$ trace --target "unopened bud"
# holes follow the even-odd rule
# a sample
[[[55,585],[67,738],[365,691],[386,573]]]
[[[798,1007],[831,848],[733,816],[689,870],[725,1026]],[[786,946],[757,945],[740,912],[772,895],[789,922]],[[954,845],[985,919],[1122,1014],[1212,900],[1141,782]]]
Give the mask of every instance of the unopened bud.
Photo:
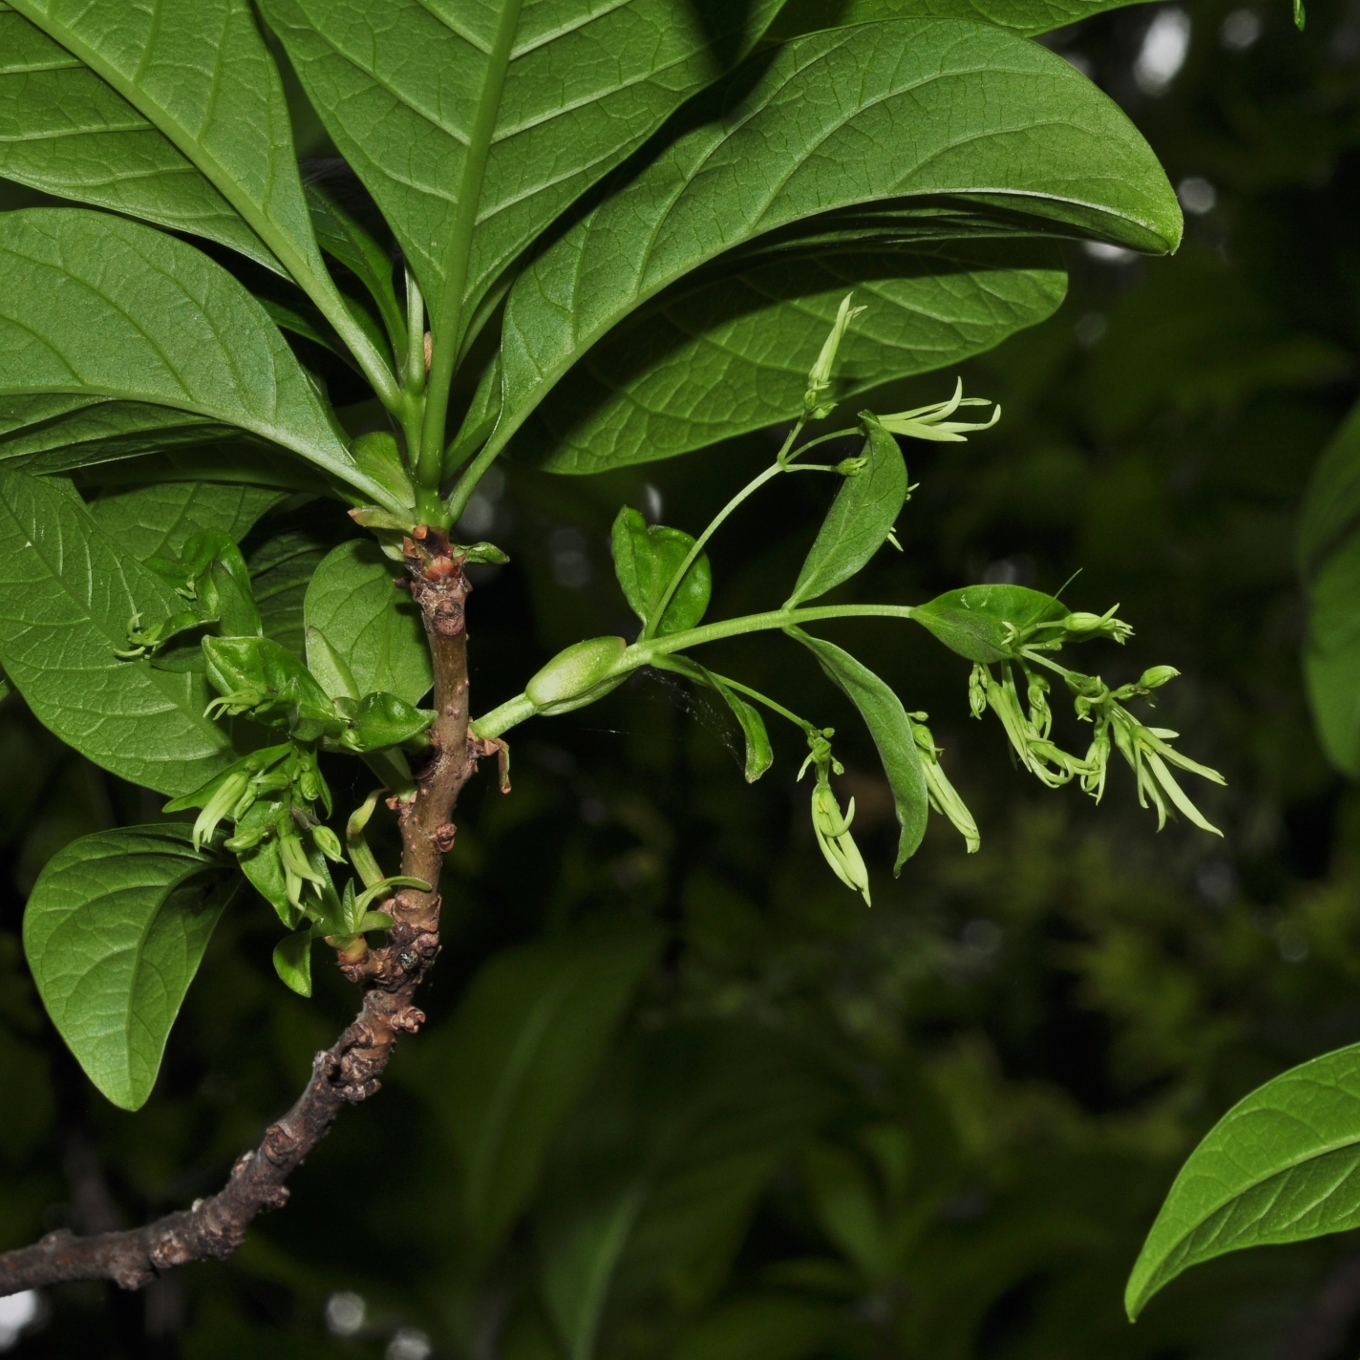
[[[319,850],[330,860],[337,863],[343,862],[344,857],[338,836],[332,829],[324,825],[316,825],[311,828],[312,840]]]
[[[1159,665],[1147,669],[1140,678],[1139,687],[1146,689],[1153,689],[1158,688],[1181,674],[1177,669],[1168,665]]]
[[[861,457],[844,458],[836,467],[835,471],[842,476],[849,477],[857,475],[867,466],[868,459]]]
[[[987,705],[987,697],[988,677],[985,667],[979,663],[974,665],[969,681],[969,699],[971,715],[976,718],[981,718],[986,711]]]

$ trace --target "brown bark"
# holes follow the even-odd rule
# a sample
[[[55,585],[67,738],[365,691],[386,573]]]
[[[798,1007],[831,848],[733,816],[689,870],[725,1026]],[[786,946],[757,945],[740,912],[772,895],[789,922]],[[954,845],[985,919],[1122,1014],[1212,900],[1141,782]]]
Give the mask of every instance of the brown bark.
[[[263,1210],[287,1201],[287,1178],[329,1130],[340,1109],[375,1094],[399,1033],[416,1031],[425,1018],[412,1003],[414,993],[439,953],[439,869],[455,835],[451,817],[459,792],[475,770],[479,757],[495,753],[496,747],[470,738],[464,604],[470,588],[446,538],[435,530],[421,530],[404,545],[410,589],[424,616],[434,667],[435,721],[430,730],[432,752],[418,775],[415,798],[396,805],[403,839],[402,873],[431,883],[431,892],[403,890],[385,908],[395,921],[384,946],[341,961],[342,972],[365,988],[359,1014],[330,1048],[316,1055],[308,1084],[286,1116],[267,1128],[259,1145],[237,1160],[222,1191],[138,1229],[78,1236],[65,1229],[47,1235],[35,1244],[0,1255],[0,1296],[33,1287],[77,1280],[108,1279],[127,1289],[141,1288],[171,1268],[196,1260],[227,1257],[239,1246],[251,1222]]]

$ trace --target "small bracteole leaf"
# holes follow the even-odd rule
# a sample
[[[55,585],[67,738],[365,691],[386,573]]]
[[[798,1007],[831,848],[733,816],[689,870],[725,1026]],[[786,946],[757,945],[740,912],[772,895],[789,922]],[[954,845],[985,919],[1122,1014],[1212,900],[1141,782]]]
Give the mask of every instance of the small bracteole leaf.
[[[660,636],[694,627],[706,612],[711,592],[711,570],[706,554],[702,554],[690,565],[666,606],[664,616],[654,624],[653,617],[669,584],[693,547],[696,539],[684,531],[663,525],[649,526],[639,511],[624,506],[614,521],[611,544],[616,574],[631,608],[647,628],[649,635]]]

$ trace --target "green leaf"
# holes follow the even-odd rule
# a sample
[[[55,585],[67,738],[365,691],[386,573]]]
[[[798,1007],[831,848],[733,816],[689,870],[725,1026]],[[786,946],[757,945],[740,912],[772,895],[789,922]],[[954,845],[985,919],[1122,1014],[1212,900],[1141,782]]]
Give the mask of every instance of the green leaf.
[[[313,937],[310,927],[289,934],[273,950],[272,961],[278,977],[293,991],[304,997],[310,997],[312,993],[311,960]]]
[[[613,524],[611,548],[617,578],[634,613],[648,626],[670,582],[695,544],[695,538],[684,531],[662,525],[648,526],[644,517],[635,509],[622,507]],[[703,618],[711,596],[711,569],[706,553],[694,560],[670,599],[658,624],[650,629],[650,635],[660,636],[694,627]]]
[[[344,725],[331,700],[305,666],[281,644],[263,636],[225,637],[206,636],[202,643],[208,678],[231,712],[248,712],[253,719],[285,729],[302,740],[313,740],[324,734],[338,737]]]
[[[868,308],[846,335],[838,352],[832,394],[841,403],[890,381],[955,364],[1048,317],[1065,297],[1066,275],[1031,242],[1023,249],[978,244],[935,251],[838,253],[826,249],[792,264],[785,259],[748,267],[734,276],[685,282],[631,314],[575,364],[515,437],[514,451],[557,473],[584,473],[671,457],[785,420],[800,410],[808,375],[847,291]]]
[[[193,535],[209,530],[219,531],[239,543],[256,521],[282,499],[280,493],[263,488],[180,481],[108,493],[91,502],[87,509],[96,524],[118,540],[119,546],[143,563],[153,557],[175,557]]]
[[[225,270],[185,243],[133,222],[82,210],[34,209],[0,214],[0,395],[92,393],[173,408],[244,429],[289,450],[391,508],[390,493],[359,470],[334,431],[310,381],[258,302]]]
[[[652,663],[661,668],[683,675],[713,690],[723,698],[742,730],[745,746],[745,778],[748,783],[755,783],[773,764],[773,753],[764,721],[759,711],[736,691],[725,678],[685,656],[671,656],[658,659]]]
[[[428,693],[433,682],[429,650],[419,612],[408,595],[393,585],[399,570],[371,540],[350,540],[336,547],[317,566],[305,593],[304,611],[309,665],[317,651],[324,659],[313,667],[332,697],[360,698],[373,691],[387,691],[414,706]]]
[[[354,273],[377,305],[392,346],[397,353],[404,353],[407,339],[406,319],[393,285],[393,260],[391,251],[377,240],[358,219],[347,211],[319,184],[313,181],[304,186],[314,228],[320,248]]]
[[[890,211],[877,228],[884,236],[997,234],[1006,216],[1009,232],[1095,235],[1142,250],[1171,251],[1180,239],[1181,215],[1174,194],[1149,147],[1117,107],[1058,55],[992,27],[953,20],[902,20],[814,35],[783,46],[737,104],[674,141],[521,273],[508,300],[502,348],[505,408],[494,442],[502,446],[552,386],[623,317],[687,274],[754,239],[861,204]]]
[[[778,6],[771,0],[741,6],[718,0],[623,0],[603,6],[586,0],[549,4],[503,0],[472,7],[449,0],[265,0],[262,6],[329,133],[382,209],[418,278],[437,330],[456,345],[466,328],[471,309],[528,245],[574,200],[642,143],[680,103],[715,78],[715,51],[732,58],[751,46]]]
[[[1207,1134],[1179,1172],[1129,1278],[1125,1301],[1130,1317],[1135,1318],[1150,1298],[1186,1268],[1224,1253],[1250,1246],[1296,1241],[1360,1227],[1360,1046],[1350,1046],[1300,1065],[1266,1083],[1239,1102]]]
[[[974,662],[994,663],[1015,655],[1014,632],[1043,621],[1064,618],[1069,612],[1068,607],[1054,597],[1022,586],[982,584],[948,592],[923,605],[914,608],[911,617],[950,649]]]
[[[900,700],[887,684],[843,649],[795,628],[787,631],[815,654],[824,672],[855,704],[872,736],[893,794],[896,815],[901,829],[894,873],[913,855],[923,839],[929,812],[929,804],[925,778],[911,723]]]
[[[102,108],[113,111],[119,98],[157,131],[146,131],[138,145],[158,172],[164,166],[193,186],[201,175],[336,324],[339,296],[324,269],[303,194],[282,82],[260,34],[249,0],[216,0],[208,7],[196,0],[161,0],[154,6],[130,6],[123,0],[96,0],[76,6],[61,0],[10,0],[11,4],[110,87]],[[121,143],[98,154],[122,175],[142,168]],[[164,175],[155,173],[147,193],[181,213],[186,210],[158,182]],[[175,150],[196,168],[198,176],[166,155]]]
[[[120,660],[114,651],[127,647],[129,619],[139,612],[146,627],[180,613],[183,603],[171,586],[129,554],[91,518],[67,484],[36,478],[18,470],[0,470],[0,648],[7,672],[41,722],[91,760],[123,778],[173,796],[190,792],[236,758],[225,732],[203,715],[210,696],[202,676],[158,669],[145,661]]]
[[[1146,0],[847,0],[831,5],[825,0],[789,0],[772,26],[767,41],[780,42],[821,29],[898,18],[945,17],[982,20],[1030,38],[1078,22],[1093,15]]]
[[[860,472],[844,479],[801,570],[785,608],[819,597],[859,572],[886,541],[905,502],[907,493],[907,469],[895,437],[872,422],[868,427],[862,455],[868,462]]]
[[[348,728],[341,736],[341,742],[347,749],[360,753],[403,744],[417,737],[429,727],[435,715],[431,712],[420,710],[393,693],[367,693],[356,705]]]
[[[306,531],[292,530],[268,540],[252,553],[248,561],[251,573],[253,590],[266,636],[282,644],[299,660],[306,659],[304,613],[306,593],[315,571],[328,552],[328,546]]]
[[[47,863],[32,891],[24,918],[24,947],[37,987],[53,1023],[92,1081],[114,1104],[133,1111],[145,1103],[154,1085],[168,1035],[215,926],[237,883],[228,860],[211,853],[194,853],[187,827],[166,825],[99,832],[74,841]]]
[[[231,205],[175,144],[117,90],[41,29],[7,5],[0,5],[0,175],[46,193],[112,210],[224,244],[272,270],[282,270],[276,258]]]
[[[555,1127],[597,1070],[612,1035],[661,945],[658,932],[616,929],[608,938],[560,940],[529,945],[497,955],[475,978],[452,1024],[429,1036],[411,1061],[432,1079],[421,1090],[437,1093],[437,1108],[463,1174],[465,1226],[479,1252],[490,1252],[502,1239],[533,1193]]]

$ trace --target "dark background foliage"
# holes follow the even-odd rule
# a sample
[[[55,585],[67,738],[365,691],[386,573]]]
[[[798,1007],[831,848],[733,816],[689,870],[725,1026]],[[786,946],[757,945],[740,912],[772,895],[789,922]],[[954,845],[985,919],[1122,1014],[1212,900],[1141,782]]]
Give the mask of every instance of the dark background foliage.
[[[641,677],[600,705],[517,734],[514,795],[471,789],[444,888],[449,930],[421,1038],[405,1043],[381,1097],[349,1113],[300,1176],[289,1209],[262,1221],[230,1263],[190,1268],[133,1297],[99,1284],[53,1290],[13,1353],[25,1356],[434,1356],[796,1360],[800,1357],[1338,1359],[1360,1348],[1360,1245],[1352,1236],[1228,1257],[1178,1280],[1132,1328],[1122,1319],[1122,1282],[1181,1158],[1233,1100],[1286,1066],[1360,1037],[1360,796],[1321,759],[1299,683],[1303,606],[1293,564],[1293,522],[1313,460],[1355,397],[1360,330],[1360,8],[1319,2],[1298,36],[1284,7],[1195,3],[1187,62],[1159,94],[1139,89],[1134,66],[1157,7],[1110,14],[1045,40],[1090,72],[1147,134],[1187,205],[1187,241],[1174,260],[1145,261],[1069,247],[1070,298],[1051,321],[969,366],[966,388],[1002,401],[1002,424],[965,445],[908,445],[915,494],[900,523],[904,554],[885,552],[854,590],[908,603],[980,579],[1059,588],[1076,608],[1120,606],[1137,635],[1090,658],[1112,682],[1165,662],[1182,670],[1158,714],[1229,780],[1201,803],[1225,839],[1151,821],[1119,778],[1098,810],[1073,789],[1049,794],[1007,763],[999,729],[968,718],[965,664],[906,626],[876,622],[843,632],[931,725],[984,836],[973,858],[942,821],[894,883],[890,795],[855,719],[796,647],[764,638],[729,645],[736,674],[836,726],[876,896],[871,911],[824,871],[809,829],[797,734],[776,733],[776,768],[746,788],[723,716],[670,683]],[[155,802],[83,762],[42,731],[14,695],[0,708],[1,1231],[6,1246],[65,1225],[84,1232],[157,1214],[214,1188],[235,1156],[288,1101],[353,1004],[339,977],[324,976],[311,1004],[283,991],[268,963],[275,932],[261,903],[228,914],[185,1006],[156,1095],[138,1115],[118,1113],[92,1091],[40,1012],[18,946],[24,896],[45,859],[78,834],[156,816]],[[768,457],[772,436],[588,482],[515,469],[488,479],[470,511],[472,535],[502,542],[514,565],[485,572],[471,604],[476,709],[497,702],[560,645],[628,625],[608,564],[607,527],[621,500],[694,531]],[[785,478],[716,542],[717,612],[766,608],[782,599],[821,509],[820,478]],[[500,1112],[494,1166],[469,1132],[480,1060],[513,1062],[530,1020],[549,1038],[524,1100]],[[953,375],[932,375],[877,409],[939,399]]]

